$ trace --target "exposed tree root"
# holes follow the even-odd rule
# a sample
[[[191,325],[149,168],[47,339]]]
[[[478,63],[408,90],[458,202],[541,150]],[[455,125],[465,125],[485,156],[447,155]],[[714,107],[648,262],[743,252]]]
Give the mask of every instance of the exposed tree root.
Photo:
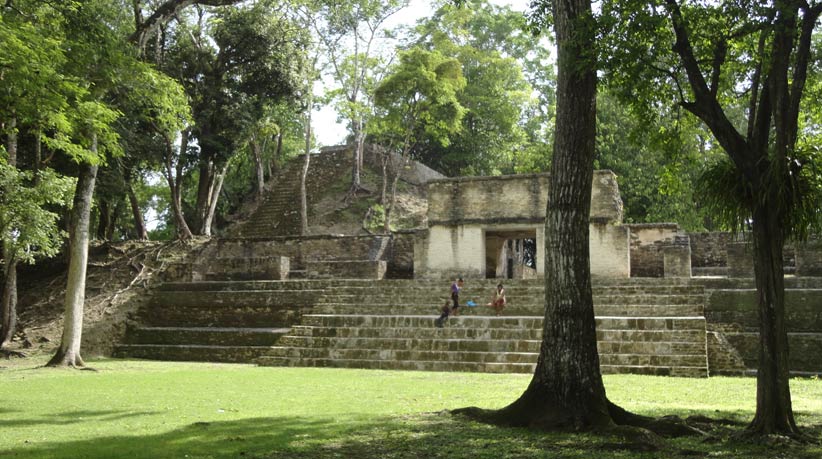
[[[0,355],[1,355],[7,359],[7,360],[13,358],[25,358],[27,357],[25,353],[5,348],[0,348]]]
[[[463,416],[476,421],[494,425],[512,427],[524,427],[549,431],[586,431],[616,437],[620,448],[638,451],[656,451],[665,448],[664,438],[687,436],[701,436],[709,438],[709,434],[688,424],[677,416],[668,416],[660,418],[652,418],[631,413],[608,401],[607,413],[592,412],[588,413],[576,412],[549,407],[541,410],[519,400],[500,410],[488,410],[475,407],[463,408],[451,411],[452,415]]]

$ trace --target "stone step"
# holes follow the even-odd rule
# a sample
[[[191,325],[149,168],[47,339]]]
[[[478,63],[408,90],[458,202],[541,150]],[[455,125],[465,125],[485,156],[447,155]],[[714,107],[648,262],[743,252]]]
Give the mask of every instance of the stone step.
[[[794,333],[788,332],[788,346],[790,351],[788,356],[789,366],[792,374],[798,374],[807,373],[818,374],[822,365],[822,333]],[[725,337],[740,354],[748,369],[755,371],[758,366],[759,344],[759,332],[723,332]]]
[[[389,335],[373,338],[306,337],[288,335],[280,340],[279,346],[302,348],[394,350],[469,352],[514,352],[539,353],[541,340],[521,340],[511,339],[489,340],[436,338],[432,339],[408,338],[395,338]],[[706,355],[705,342],[704,337],[701,342],[632,342],[598,341],[599,354],[627,354],[650,355],[664,354],[679,355]]]
[[[254,280],[232,281],[208,281],[186,282],[166,282],[157,286],[154,290],[161,291],[177,291],[181,292],[202,291],[269,291],[292,290],[314,290],[321,291],[325,288],[345,282],[342,280],[312,280],[302,279],[298,280],[291,279],[287,280]]]
[[[520,340],[540,340],[542,333],[541,328],[422,328],[400,327],[391,328],[353,327],[338,327],[332,328],[297,325],[291,328],[290,336],[353,338],[377,338],[385,336],[389,336],[401,339],[431,339]],[[605,330],[598,329],[597,334],[598,339],[602,341],[676,342],[697,342],[704,343],[705,337],[705,330]]]
[[[145,344],[122,344],[115,347],[114,356],[120,358],[137,358],[155,360],[180,361],[202,361],[236,363],[250,363],[269,352],[271,348],[267,346],[227,346],[205,345],[177,345]]]
[[[368,295],[332,294],[324,293],[318,301],[319,304],[433,304],[443,304],[446,297],[441,295],[426,295],[400,294],[394,295],[380,294]],[[594,305],[673,305],[695,305],[702,306],[704,302],[704,296],[700,295],[601,295],[592,297]],[[544,295],[529,295],[509,294],[505,296],[508,304],[544,305]],[[490,298],[480,297],[469,295],[460,295],[461,304],[465,304],[470,299],[481,305],[490,302]]]
[[[173,327],[238,327],[242,328],[259,327],[284,328],[289,327],[297,323],[303,313],[303,309],[278,306],[270,306],[266,307],[222,308],[206,307],[202,308],[194,307],[176,308],[172,307],[164,308],[152,308],[148,310],[141,310],[139,314],[142,323],[150,326]]]
[[[378,314],[397,315],[414,315],[437,314],[441,312],[442,305],[423,304],[417,305],[373,304],[339,304],[320,303],[312,310],[317,314],[374,315]],[[637,305],[625,304],[623,305],[605,305],[595,306],[595,314],[604,316],[653,317],[684,316],[701,316],[703,312],[701,305]],[[509,303],[505,308],[502,315],[507,316],[544,316],[544,306],[540,304],[529,304]],[[466,316],[486,316],[495,315],[495,310],[487,306],[468,307],[464,305],[459,308],[460,314]]]
[[[419,315],[338,315],[308,314],[303,316],[302,325],[333,327],[415,327],[424,328],[433,326],[435,316]],[[603,316],[596,318],[598,329],[637,330],[705,330],[705,317],[617,317]],[[445,327],[458,328],[462,327],[471,328],[531,328],[542,329],[542,317],[530,316],[469,316],[461,315],[456,317],[450,317]]]
[[[202,345],[260,346],[272,346],[277,343],[280,338],[289,332],[291,328],[265,328],[211,327],[132,327],[127,334],[127,344],[160,344],[183,345],[189,344]]]
[[[150,308],[162,308],[169,307],[182,308],[189,307],[236,308],[287,305],[292,306],[312,306],[320,294],[320,290],[294,290],[254,291],[163,291],[153,295],[149,304]]]
[[[531,328],[518,329],[514,328],[455,328],[449,327],[441,328],[431,327],[433,320],[427,328],[409,327],[379,328],[367,327],[337,327],[333,328],[298,325],[294,326],[288,336],[355,338],[378,338],[384,336],[391,336],[396,338],[407,339],[415,338],[422,339],[432,339],[436,338],[488,340],[503,339],[537,340],[541,338],[541,329]]]
[[[265,356],[256,360],[256,363],[262,366],[318,367],[349,368],[419,371],[464,372],[493,373],[534,373],[535,364],[529,363],[464,362],[422,361],[359,360],[353,360],[318,358],[289,358]]]
[[[620,366],[633,366],[674,367],[680,366],[691,367],[703,367],[707,369],[707,359],[706,354],[698,355],[687,354],[683,355],[676,354],[660,355],[626,354],[612,354],[604,353],[599,355],[601,365]]]
[[[607,365],[601,364],[600,367],[602,374],[632,374],[661,376],[684,377],[708,377],[708,371],[707,366],[676,366],[672,367],[666,366],[634,365]]]
[[[307,348],[275,346],[270,349],[266,356],[297,358],[327,358],[343,360],[383,360],[406,361],[476,362],[489,363],[536,363],[538,352],[493,352],[451,351],[400,349],[337,348]]]
[[[351,360],[315,358],[290,358],[263,356],[256,360],[257,364],[263,366],[320,367],[373,369],[392,370],[421,371],[494,373],[511,373],[532,374],[536,368],[536,363],[458,362],[430,361],[400,361],[351,359]],[[601,373],[606,374],[639,374],[665,376],[692,377],[707,377],[707,367],[666,367],[601,365]]]

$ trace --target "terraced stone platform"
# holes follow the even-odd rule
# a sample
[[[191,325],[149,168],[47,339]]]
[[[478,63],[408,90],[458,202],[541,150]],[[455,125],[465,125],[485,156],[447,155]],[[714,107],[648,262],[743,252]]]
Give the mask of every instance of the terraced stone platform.
[[[444,299],[440,293],[447,292],[447,284],[424,281],[391,281],[343,284],[328,288],[308,315],[269,352],[257,360],[262,365],[351,367],[356,368],[411,369],[433,371],[532,372],[538,356],[541,339],[544,290],[540,281],[510,281],[506,283],[508,305],[502,317],[495,317],[492,310],[483,306],[474,308],[462,307],[460,316],[451,318],[444,328],[435,328],[433,322]],[[594,289],[601,365],[604,373],[632,373],[685,376],[707,376],[706,332],[703,311],[704,291],[683,281],[637,280],[600,285]],[[490,280],[469,283],[461,297],[484,304],[497,281]]]
[[[533,372],[541,342],[544,290],[540,280],[506,281],[508,305],[501,317],[493,316],[493,310],[485,306],[497,281],[468,281],[461,297],[481,304],[473,309],[463,305],[460,316],[451,317],[443,329],[433,326],[450,283],[418,280],[302,280],[276,281],[226,281],[166,283],[156,290],[150,303],[141,310],[124,343],[116,348],[115,356],[168,360],[192,360],[258,363],[262,365],[408,369],[436,371]],[[685,376],[707,376],[706,334],[703,288],[684,281],[655,279],[600,283],[593,289],[602,372]]]

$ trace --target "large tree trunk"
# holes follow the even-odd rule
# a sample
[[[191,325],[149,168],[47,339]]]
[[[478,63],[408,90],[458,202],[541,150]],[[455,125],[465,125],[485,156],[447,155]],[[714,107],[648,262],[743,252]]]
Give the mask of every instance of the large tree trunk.
[[[758,300],[759,332],[760,343],[759,350],[759,364],[757,376],[757,409],[749,430],[762,434],[784,433],[799,434],[793,415],[789,382],[788,348],[787,333],[784,317],[785,309],[783,255],[784,236],[779,219],[773,206],[765,204],[755,210],[753,221],[754,263]]]
[[[90,218],[93,194],[97,171],[97,165],[81,165],[73,204],[70,233],[70,258],[65,301],[64,328],[60,347],[54,357],[49,361],[48,366],[63,366],[80,367],[85,366],[80,353],[82,333],[88,251]],[[96,151],[96,137],[92,145],[92,151]]]
[[[483,412],[477,416],[495,423],[513,426],[527,426],[545,429],[580,429],[605,428],[614,425],[600,371],[597,347],[589,261],[589,217],[595,146],[596,100],[596,75],[593,19],[590,0],[571,0],[553,3],[558,52],[557,105],[556,130],[545,224],[545,311],[542,343],[535,373],[526,391],[510,405],[496,412]],[[478,414],[472,409],[467,409],[466,414]]]

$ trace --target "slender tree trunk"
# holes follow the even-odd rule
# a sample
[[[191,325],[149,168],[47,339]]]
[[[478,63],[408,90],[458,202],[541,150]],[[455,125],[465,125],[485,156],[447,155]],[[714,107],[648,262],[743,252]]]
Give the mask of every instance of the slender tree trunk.
[[[269,176],[272,176],[274,171],[279,171],[280,162],[282,159],[283,136],[280,132],[277,136],[277,145],[275,154],[272,162],[273,166],[273,171],[269,169]]]
[[[111,208],[107,200],[101,199],[98,205],[98,214],[99,212],[98,221],[97,233],[96,235],[97,239],[103,241],[107,240],[108,229],[111,224]]]
[[[361,161],[360,159],[363,153],[363,148],[365,137],[360,120],[356,125],[354,136],[354,149],[352,161],[352,182],[349,194],[353,197],[357,191],[361,189]]]
[[[129,177],[126,182],[127,193],[132,214],[134,220],[136,236],[138,240],[148,240],[148,234],[142,211],[131,181]]]
[[[396,201],[396,191],[398,182],[401,174],[408,162],[408,159],[406,155],[402,155],[400,159],[401,163],[396,167],[394,168],[390,196],[388,203],[384,203],[384,210],[385,216],[383,230],[385,234],[390,234],[390,222]]]
[[[0,299],[0,349],[6,349],[10,344],[16,330],[17,314],[17,263],[15,251],[3,244],[3,259],[5,260],[3,272],[3,284],[2,299]],[[9,157],[8,164],[16,169],[17,163],[18,136],[16,131],[17,119],[13,114],[9,122],[9,131],[5,146]]]
[[[261,147],[259,142],[255,139],[251,141],[251,145],[254,157],[257,183],[257,199],[261,200],[264,194],[265,180],[265,174]]]
[[[212,226],[221,190],[223,185],[224,179],[228,169],[228,163],[226,163],[215,177],[214,185],[210,193],[210,198],[209,205],[204,224],[203,231],[203,235],[210,236],[212,235]]]
[[[13,337],[16,330],[17,316],[17,261],[10,250],[5,249],[4,258],[4,270],[2,298],[2,312],[0,315],[0,349],[5,350],[10,346]]]
[[[799,434],[793,415],[789,382],[788,348],[787,337],[784,316],[785,310],[783,256],[784,237],[779,221],[772,206],[763,205],[755,211],[753,222],[754,262],[758,304],[760,345],[759,350],[759,364],[757,376],[757,407],[755,416],[748,429],[761,434],[786,433]]]
[[[170,139],[166,139],[165,177],[170,189],[172,214],[176,227],[178,240],[187,240],[192,239],[193,235],[186,221],[182,211],[181,187],[182,173],[182,160],[178,159],[175,168],[173,147]],[[190,132],[186,129],[181,132],[181,143],[180,152],[186,151]]]
[[[60,347],[54,357],[49,361],[48,366],[60,366],[83,367],[84,363],[80,353],[82,334],[86,276],[88,252],[90,217],[94,189],[97,172],[97,165],[81,165],[73,204],[70,234],[70,258],[65,303],[64,328]],[[91,151],[96,152],[97,148],[96,137],[92,141]]]
[[[199,164],[199,174],[197,198],[195,208],[195,217],[194,226],[196,233],[201,235],[205,234],[205,225],[206,217],[211,200],[211,196],[214,186],[215,177],[214,170],[214,165],[212,159],[202,159]]]
[[[309,99],[308,110],[306,116],[305,141],[304,163],[301,176],[300,187],[301,211],[301,226],[300,233],[304,236],[308,234],[308,215],[307,192],[307,180],[310,162],[311,127],[312,114],[311,113],[311,102]]]
[[[388,184],[388,173],[390,158],[390,153],[385,150],[381,156],[382,174],[382,180],[380,196],[380,204],[384,206],[386,205],[387,194]]]

